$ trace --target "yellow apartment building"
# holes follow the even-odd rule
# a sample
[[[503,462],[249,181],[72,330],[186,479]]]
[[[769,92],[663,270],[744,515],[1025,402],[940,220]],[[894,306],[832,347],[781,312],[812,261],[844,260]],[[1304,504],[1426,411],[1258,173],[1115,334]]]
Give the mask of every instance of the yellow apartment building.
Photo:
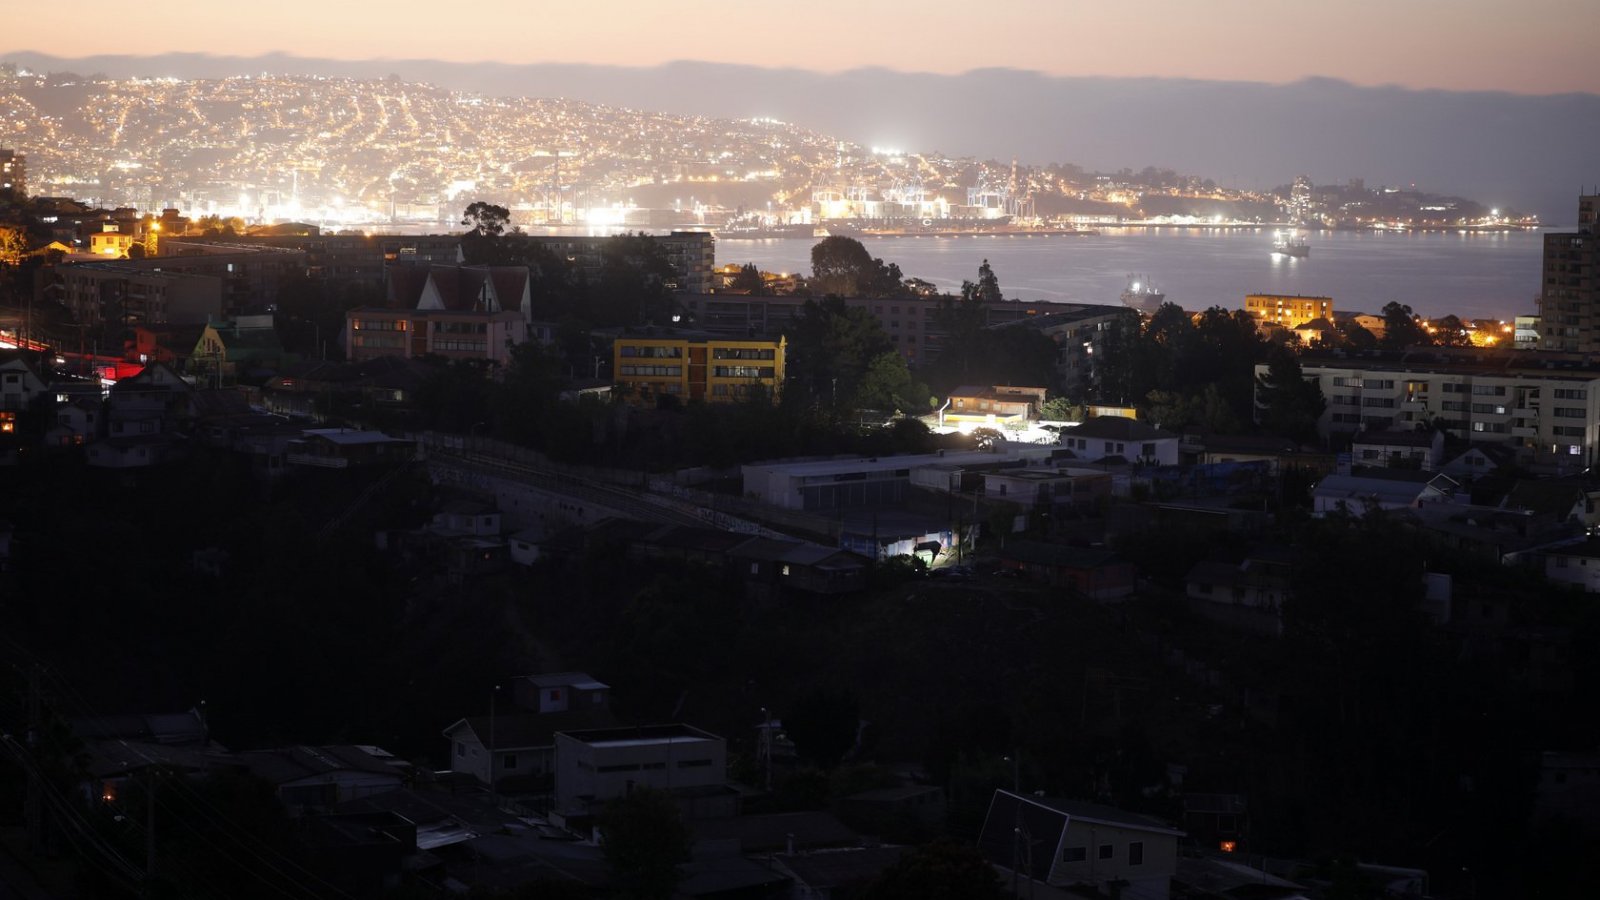
[[[653,336],[624,335],[613,344],[613,379],[631,403],[652,403],[662,396],[675,396],[682,401],[731,402],[748,398],[757,386],[770,398],[777,399],[785,376],[786,339],[735,339],[706,336],[688,337],[679,335]]]
[[[1334,311],[1332,298],[1323,296],[1286,295],[1246,295],[1245,309],[1257,322],[1257,328],[1275,326],[1292,329],[1318,318],[1324,318],[1332,323]]]

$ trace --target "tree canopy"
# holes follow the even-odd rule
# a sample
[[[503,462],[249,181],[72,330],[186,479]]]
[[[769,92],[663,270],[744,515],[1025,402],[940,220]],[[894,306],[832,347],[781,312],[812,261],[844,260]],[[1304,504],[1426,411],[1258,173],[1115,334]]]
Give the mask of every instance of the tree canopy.
[[[1404,349],[1412,346],[1432,344],[1432,340],[1417,319],[1411,307],[1392,300],[1382,308],[1381,314],[1384,321],[1384,333],[1378,344],[1385,349]]]
[[[690,860],[692,835],[671,795],[648,787],[635,787],[630,793],[607,802],[599,820],[602,849],[608,868],[626,896],[638,900],[665,900],[673,895],[682,876],[679,865]]]
[[[1298,360],[1290,350],[1281,347],[1275,349],[1268,358],[1268,371],[1256,377],[1258,420],[1265,431],[1305,442],[1315,441],[1317,434],[1317,424],[1327,405],[1317,381],[1305,379]]]
[[[865,296],[885,296],[903,291],[903,277],[897,264],[884,264],[882,259],[873,258],[859,240],[843,236],[829,236],[813,246],[811,253],[812,269],[811,285],[814,293],[844,297]]]

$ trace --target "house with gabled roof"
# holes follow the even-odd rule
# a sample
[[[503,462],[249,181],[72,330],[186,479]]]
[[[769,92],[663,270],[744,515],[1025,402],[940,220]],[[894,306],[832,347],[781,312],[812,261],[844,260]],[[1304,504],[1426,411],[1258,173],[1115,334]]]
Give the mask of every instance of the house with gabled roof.
[[[967,385],[955,388],[949,395],[947,406],[940,413],[940,425],[945,426],[981,426],[994,427],[1029,421],[1037,417],[1038,410],[1045,400],[1047,391],[1042,387]]]
[[[1444,433],[1432,428],[1424,430],[1366,430],[1356,433],[1351,442],[1352,461],[1355,465],[1435,471],[1443,460]]]
[[[0,411],[16,413],[28,410],[35,400],[46,393],[47,385],[33,365],[19,354],[0,362]]]
[[[526,266],[495,267],[434,264],[395,264],[386,269],[386,305],[348,311],[344,336],[346,357],[357,362],[388,356],[411,358],[431,354],[453,359],[479,359],[509,365],[511,346],[526,341],[532,319],[530,277]]]
[[[445,728],[442,735],[450,742],[451,768],[491,785],[511,791],[543,787],[553,771],[555,736],[558,731],[606,728],[618,724],[609,707],[610,687],[581,671],[519,676],[512,680],[509,692],[496,690],[495,697],[501,700],[486,716],[463,717]]]
[[[23,438],[19,431],[24,429],[25,414],[35,409],[47,394],[48,387],[36,369],[29,361],[18,354],[0,361],[0,446],[0,456],[11,457],[19,452]]]
[[[1543,559],[1542,569],[1547,578],[1556,583],[1591,593],[1600,593],[1600,538],[1590,538],[1584,541],[1561,547],[1546,549],[1541,555]]]
[[[305,429],[300,439],[288,442],[286,457],[287,464],[331,468],[348,468],[353,466],[376,465],[410,461],[415,458],[416,446],[414,440],[392,437],[382,432],[335,428],[321,429]]]
[[[1023,896],[1119,896],[1144,900],[1167,900],[1171,893],[1171,881],[1178,867],[1178,845],[1185,833],[1162,820],[1098,804],[996,790],[978,840],[978,848],[1007,881],[1014,874],[1030,882]]]
[[[1079,425],[1061,430],[1060,444],[1072,451],[1076,459],[1089,462],[1116,459],[1153,465],[1170,466],[1179,464],[1181,435],[1129,418],[1118,416],[1097,416]]]
[[[1464,483],[1516,465],[1517,459],[1516,449],[1506,445],[1481,442],[1474,442],[1464,450],[1445,456],[1438,470]]]
[[[1398,469],[1358,469],[1351,474],[1332,474],[1321,480],[1313,490],[1313,516],[1320,517],[1340,511],[1353,515],[1365,515],[1369,509],[1384,510],[1416,509],[1425,504],[1451,503],[1460,485],[1444,474]]]
[[[335,745],[315,747],[301,745],[278,749],[237,753],[237,762],[252,774],[272,785],[276,795],[292,815],[330,809],[339,803],[393,790],[403,786],[412,775],[412,766],[379,747],[367,745]]]
[[[135,375],[119,380],[108,392],[105,407],[105,438],[88,444],[86,456],[89,466],[105,468],[141,468],[179,461],[188,455],[188,436],[194,421],[193,388],[175,369],[164,363],[150,363]]]
[[[1564,479],[1552,480],[1520,479],[1514,483],[1499,505],[1505,509],[1547,514],[1560,522],[1576,522],[1591,527],[1600,524],[1600,488],[1580,481]]]
[[[1282,635],[1282,607],[1289,598],[1292,572],[1292,556],[1285,548],[1264,546],[1253,550],[1239,563],[1205,560],[1198,563],[1186,574],[1185,582],[1190,608],[1209,618],[1234,627],[1275,636]]]

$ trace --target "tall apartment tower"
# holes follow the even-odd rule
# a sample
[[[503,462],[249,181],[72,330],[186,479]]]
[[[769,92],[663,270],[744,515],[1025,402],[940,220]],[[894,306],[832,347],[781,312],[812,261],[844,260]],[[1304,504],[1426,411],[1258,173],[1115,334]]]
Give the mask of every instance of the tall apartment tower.
[[[1588,352],[1600,351],[1600,223],[1596,220],[1600,211],[1600,195],[1584,195],[1579,198],[1578,230],[1574,233],[1554,233],[1544,235],[1542,283],[1539,305],[1539,349],[1548,350]]]
[[[26,194],[26,158],[22,155],[11,149],[0,148],[0,190],[14,190],[21,194]]]

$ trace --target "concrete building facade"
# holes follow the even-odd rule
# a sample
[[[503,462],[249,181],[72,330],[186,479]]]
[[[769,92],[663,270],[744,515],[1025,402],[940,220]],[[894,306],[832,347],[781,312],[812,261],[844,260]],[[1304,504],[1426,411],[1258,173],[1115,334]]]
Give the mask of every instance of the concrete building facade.
[[[1600,365],[1577,354],[1533,353],[1473,348],[1416,348],[1407,351],[1307,355],[1300,360],[1304,376],[1317,381],[1327,404],[1318,426],[1321,435],[1386,429],[1413,430],[1437,424],[1449,434],[1463,440],[1512,447],[1521,463],[1545,472],[1576,472],[1600,462]],[[1266,365],[1257,365],[1257,375],[1265,374]]]
[[[1258,328],[1275,327],[1294,329],[1320,318],[1332,322],[1334,318],[1333,300],[1329,297],[1321,296],[1252,294],[1245,297],[1245,310],[1256,320]]]
[[[756,390],[763,391],[769,399],[777,399],[784,384],[787,346],[784,337],[737,339],[665,331],[620,335],[613,344],[613,374],[619,390],[632,403],[651,403],[666,395],[684,401],[733,402],[751,397]]]
[[[1600,229],[1596,226],[1600,213],[1600,195],[1584,195],[1579,197],[1579,215],[1577,232],[1544,234],[1542,277],[1539,301],[1538,346],[1542,350],[1589,352],[1600,350]]]

